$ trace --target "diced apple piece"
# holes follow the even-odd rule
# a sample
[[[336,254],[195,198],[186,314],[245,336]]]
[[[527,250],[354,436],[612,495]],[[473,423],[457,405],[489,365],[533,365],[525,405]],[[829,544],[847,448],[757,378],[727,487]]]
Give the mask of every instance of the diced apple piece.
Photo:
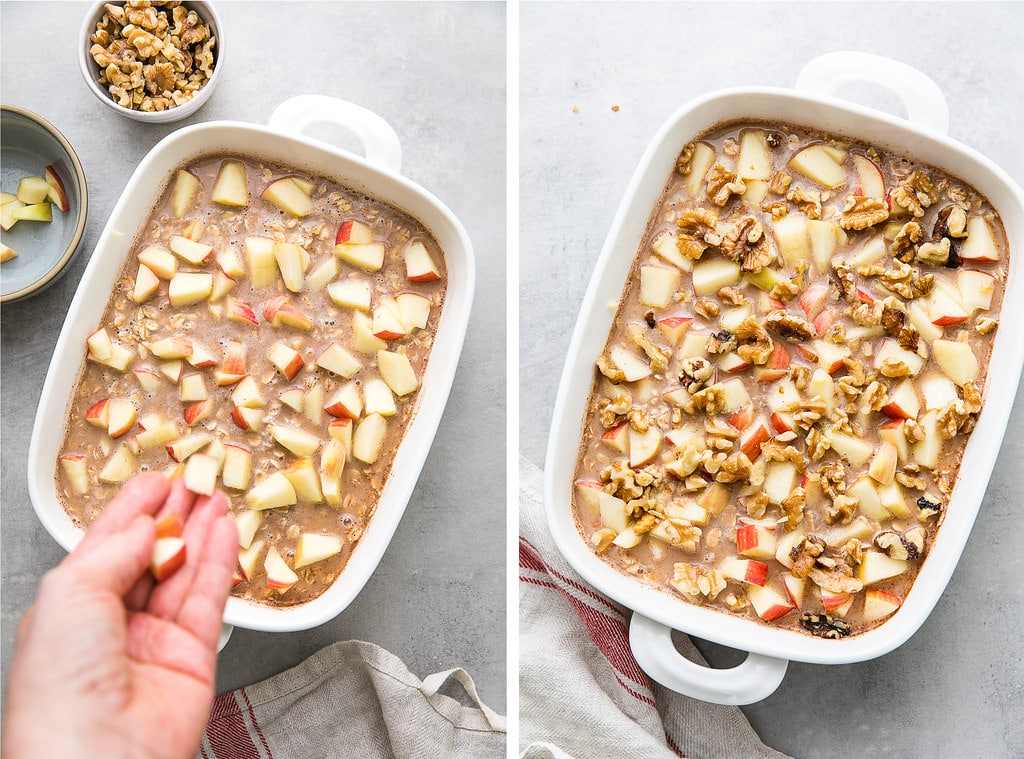
[[[730,352],[720,356],[718,363],[719,370],[729,373],[736,373],[744,370],[752,366],[749,362],[741,358],[734,352]]]
[[[393,416],[397,411],[392,391],[384,381],[376,377],[372,377],[363,384],[364,406],[364,414],[379,414],[386,417]]]
[[[281,392],[279,399],[281,403],[295,411],[301,411],[304,392],[302,388],[297,386],[292,386]]]
[[[254,326],[258,326],[258,321],[253,308],[249,303],[233,297],[227,297],[225,304],[223,314],[225,318],[236,323]]]
[[[320,459],[321,463],[320,468],[322,473],[332,478],[338,478],[342,475],[347,459],[347,450],[344,442],[334,438],[329,438],[325,443],[321,453]]]
[[[319,291],[328,285],[337,275],[340,269],[338,261],[333,255],[324,259],[321,264],[308,275],[305,278],[303,286],[305,290],[314,291]]]
[[[767,266],[755,273],[746,273],[746,281],[747,281],[766,293],[770,292],[779,284],[783,282],[788,282],[788,278],[784,276],[773,267]]]
[[[753,310],[751,304],[745,304],[725,309],[720,315],[719,322],[722,328],[734,333],[738,330],[740,324],[752,314]]]
[[[777,242],[780,255],[789,265],[794,266],[800,261],[808,261],[811,257],[811,240],[806,218],[796,215],[788,215],[773,223],[773,232]]]
[[[186,461],[189,457],[202,449],[212,442],[213,438],[209,433],[203,432],[195,432],[167,445],[166,450],[173,461],[180,463]]]
[[[83,494],[87,493],[89,489],[88,472],[88,460],[86,456],[81,454],[66,454],[59,457],[62,470],[72,489],[79,494]]]
[[[248,264],[249,275],[253,288],[257,290],[269,287],[277,280],[278,268],[274,253],[274,239],[256,236],[248,236],[243,240]]]
[[[711,482],[698,498],[697,503],[708,511],[712,515],[716,516],[721,513],[729,502],[731,495],[729,488],[721,483],[715,482]]]
[[[336,305],[355,309],[362,311],[370,311],[372,295],[370,282],[360,279],[347,279],[342,281],[330,284],[327,288],[329,296]]]
[[[190,264],[198,266],[204,263],[212,257],[213,253],[213,248],[205,243],[200,243],[180,235],[176,235],[171,238],[169,246],[171,251]]]
[[[90,357],[98,361],[103,362],[111,358],[113,354],[113,343],[104,327],[89,335],[86,341]]]
[[[316,365],[334,374],[348,379],[358,373],[362,366],[360,361],[336,342],[332,342],[321,354],[316,361]]]
[[[920,411],[920,402],[914,384],[911,380],[902,380],[890,394],[887,403],[882,407],[881,412],[892,419],[916,419]]]
[[[187,358],[192,355],[193,347],[192,341],[186,338],[174,337],[170,337],[146,344],[150,351],[155,357],[169,360]]]
[[[668,316],[657,321],[657,327],[659,331],[663,335],[670,345],[674,347],[678,345],[692,322],[694,318],[683,316]]]
[[[299,457],[310,457],[320,446],[320,439],[315,435],[299,428],[276,424],[270,426],[270,434],[280,445]]]
[[[873,585],[885,580],[901,575],[909,569],[909,562],[892,559],[883,553],[873,550],[864,551],[862,559],[856,570],[856,577],[866,586]]]
[[[933,324],[929,315],[922,304],[918,302],[910,303],[907,309],[907,317],[910,323],[921,335],[921,337],[928,341],[932,341],[943,336],[943,328]]]
[[[708,354],[706,349],[709,333],[705,332],[689,332],[684,335],[677,354],[677,358],[682,358],[697,357],[706,358]]]
[[[907,461],[909,457],[909,443],[906,436],[906,425],[904,419],[892,419],[879,427],[879,436],[881,440],[891,443],[896,448],[898,461],[903,462]]]
[[[746,429],[740,439],[740,446],[741,450],[751,461],[755,461],[761,454],[761,446],[770,439],[771,435],[768,427],[763,420],[759,420]]]
[[[16,199],[0,204],[0,228],[4,231],[9,231],[18,221],[14,214],[15,211],[25,207],[24,202]]]
[[[262,510],[292,505],[297,502],[297,497],[293,486],[287,477],[281,472],[274,472],[256,484],[246,495],[246,501],[250,508],[257,510]]]
[[[855,597],[853,593],[841,593],[830,591],[825,589],[821,589],[821,597],[822,605],[826,613],[834,616],[843,617],[849,612]]]
[[[188,458],[185,469],[184,480],[186,488],[194,493],[204,495],[212,495],[216,488],[216,482],[220,469],[221,462],[208,454],[196,453]]]
[[[784,616],[796,608],[792,602],[771,588],[753,586],[747,589],[747,596],[757,615],[766,621],[774,621]]]
[[[182,377],[179,389],[179,397],[182,402],[193,402],[205,400],[209,397],[205,382],[204,376],[199,373],[186,374]]]
[[[295,217],[304,217],[313,212],[314,208],[312,201],[299,184],[296,183],[292,177],[285,177],[270,184],[261,195],[263,199]]]
[[[884,179],[881,171],[877,164],[865,155],[857,152],[852,154],[852,158],[857,177],[856,185],[853,193],[858,196],[881,198],[886,198],[886,193]]]
[[[810,285],[798,296],[798,303],[808,319],[813,320],[823,311],[828,301],[829,289],[828,285],[822,282],[818,282]]]
[[[249,549],[262,522],[262,513],[259,511],[247,509],[233,516],[234,521],[238,532],[238,544],[241,549]]]
[[[986,310],[990,308],[995,286],[995,278],[987,273],[973,270],[958,270],[957,275],[957,284],[962,305],[972,313],[977,310]]]
[[[218,265],[223,273],[232,279],[237,281],[245,277],[246,273],[246,269],[242,264],[236,251],[232,248],[224,248],[216,254],[216,260]]]
[[[188,211],[197,194],[200,184],[199,180],[192,174],[184,170],[179,170],[176,175],[175,184],[172,190],[172,199],[171,206],[173,215],[177,218],[183,217]]]
[[[806,578],[797,578],[791,574],[787,573],[783,575],[783,583],[785,587],[786,593],[792,603],[797,607],[802,606],[806,587]]]
[[[869,442],[845,433],[833,431],[828,435],[832,449],[838,454],[844,457],[852,464],[859,466],[868,461],[874,453],[874,448]]]
[[[296,569],[325,560],[339,554],[342,549],[342,539],[336,535],[328,535],[313,533],[302,533],[298,539],[295,556],[295,565]]]
[[[286,287],[292,292],[300,292],[303,288],[304,281],[303,250],[299,245],[292,243],[278,242],[273,245],[273,254]]]
[[[722,409],[722,413],[731,413],[738,410],[751,403],[751,399],[745,385],[743,380],[739,378],[732,378],[725,381],[717,383],[712,386],[722,391],[724,395],[724,405]]]
[[[169,280],[173,278],[177,271],[177,260],[172,253],[163,248],[154,245],[150,245],[143,249],[137,256],[140,264],[162,279]]]
[[[67,197],[66,189],[62,180],[52,165],[46,165],[44,179],[48,186],[47,198],[64,213],[70,211],[70,204]]]
[[[238,562],[240,570],[246,580],[251,582],[255,576],[257,568],[258,560],[266,544],[264,540],[258,540],[253,543],[247,548],[239,551],[238,556]]]
[[[85,420],[92,425],[100,428],[107,429],[109,425],[109,399],[104,398],[94,404],[87,409],[84,415]]]
[[[405,247],[404,254],[407,277],[411,282],[428,282],[440,279],[440,272],[426,248],[421,241],[412,241]]]
[[[234,406],[248,408],[262,408],[266,405],[262,396],[260,386],[251,376],[247,376],[236,385],[231,395],[231,400]]]
[[[139,305],[145,302],[159,289],[160,281],[159,277],[148,267],[140,263],[138,269],[135,280],[132,295],[132,300]]]
[[[868,239],[853,256],[850,261],[851,268],[858,268],[864,266],[868,266],[880,262],[886,255],[887,251],[884,236],[879,234]]]
[[[791,462],[787,461],[783,462],[773,461],[768,464],[765,471],[763,491],[773,503],[780,503],[792,493],[796,479],[796,466]]]
[[[857,499],[859,512],[871,519],[881,522],[888,519],[892,516],[882,503],[879,488],[875,481],[867,475],[862,475],[847,488],[847,495]]]
[[[787,568],[793,568],[794,562],[791,553],[794,548],[799,544],[806,534],[801,528],[785,533],[777,539],[774,557],[781,565]]]
[[[838,403],[838,398],[833,379],[827,371],[819,368],[814,371],[808,385],[808,396],[811,398],[820,397],[825,406],[825,415],[830,416],[836,408]]]
[[[372,243],[374,240],[371,229],[364,223],[354,220],[343,221],[337,230],[335,244],[354,243]]]
[[[737,430],[742,431],[746,429],[753,420],[754,411],[752,405],[748,405],[734,412],[727,417],[727,422]]]
[[[773,171],[772,161],[770,151],[766,141],[766,133],[762,130],[749,129],[742,131],[740,139],[740,150],[736,166],[736,174],[739,179],[746,180],[767,180],[771,178]]]
[[[241,490],[248,488],[251,473],[252,454],[250,449],[236,443],[224,443],[225,457],[222,468],[222,481],[225,487]]]
[[[677,269],[660,266],[645,265],[640,267],[640,300],[643,305],[655,308],[664,308],[671,303],[682,273]]]
[[[738,553],[749,558],[760,559],[773,559],[776,550],[777,536],[774,529],[774,525],[770,527],[762,523],[738,521],[736,527],[736,544]]]
[[[789,160],[789,167],[826,188],[832,189],[841,185],[847,181],[847,174],[841,163],[836,160],[833,154],[825,145],[816,144],[805,148],[800,151]]]
[[[660,449],[662,436],[661,432],[657,427],[652,425],[643,434],[630,427],[629,432],[629,459],[630,467],[637,468],[652,462]]]
[[[895,340],[885,340],[874,356],[874,369],[880,369],[886,360],[894,363],[903,362],[909,370],[912,377],[919,374],[926,360],[917,353],[906,350],[899,346]]]
[[[610,349],[608,356],[610,360],[624,375],[624,382],[634,382],[646,378],[652,374],[649,364],[622,346],[616,345]]]
[[[137,459],[127,444],[122,443],[115,451],[97,477],[101,482],[116,484],[126,482],[135,473],[137,466]]]
[[[298,581],[298,577],[287,564],[275,547],[271,546],[268,550],[264,563],[267,587],[276,590],[280,593],[284,593]]]
[[[652,248],[653,252],[667,262],[686,272],[692,271],[693,263],[693,259],[686,256],[681,253],[678,248],[678,238],[673,232],[663,232],[656,237],[652,244]]]
[[[961,387],[977,379],[980,369],[976,356],[968,343],[939,339],[932,342],[933,357],[939,368],[957,385]]]
[[[375,463],[380,455],[387,428],[387,420],[379,414],[371,414],[363,419],[358,425],[353,433],[352,454],[355,458],[364,463],[369,464]]]
[[[954,294],[949,290],[939,287],[933,287],[928,302],[928,317],[932,324],[939,326],[945,326],[959,324],[967,320],[971,313],[959,302],[959,293]]]
[[[18,253],[4,243],[0,241],[0,263],[5,263],[18,257]]]
[[[360,352],[374,356],[378,351],[387,349],[387,342],[373,335],[373,323],[370,317],[359,311],[354,311],[353,316],[353,347]]]
[[[817,355],[817,361],[820,369],[829,374],[833,374],[839,371],[844,365],[844,361],[851,357],[851,351],[849,347],[845,345],[838,345],[826,340],[817,340],[812,344]]]
[[[408,331],[402,322],[397,303],[393,298],[384,298],[374,310],[372,317],[372,331],[375,337],[384,340],[393,340],[405,337]]]
[[[689,166],[689,171],[686,182],[686,191],[692,199],[697,197],[705,177],[715,159],[716,154],[714,149],[709,144],[697,141],[694,145],[694,151]]]
[[[789,368],[791,364],[791,357],[789,351],[781,341],[776,341],[768,360],[764,365],[755,367],[754,375],[757,382],[761,383],[778,381],[786,377],[789,373]]]
[[[622,453],[627,453],[629,448],[629,433],[630,425],[625,422],[604,432],[600,437],[601,442]]]
[[[418,387],[419,383],[412,366],[407,355],[382,350],[377,352],[377,366],[382,378],[397,396],[402,397],[414,392]]]
[[[966,228],[966,237],[959,249],[959,257],[965,260],[984,261],[997,261],[1001,256],[991,227],[984,217],[977,215],[969,217]]]
[[[113,439],[124,435],[131,429],[137,419],[137,411],[135,405],[129,400],[116,398],[110,400],[107,405],[108,415],[107,433]]]
[[[395,299],[402,322],[407,330],[424,329],[428,323],[431,305],[430,299],[415,293],[400,293]]]
[[[763,562],[751,559],[741,559],[733,557],[724,560],[718,568],[725,577],[757,586],[764,586],[768,573],[768,565]]]
[[[358,385],[353,382],[350,382],[340,388],[325,402],[324,409],[328,414],[338,418],[359,419],[362,413],[363,404]]]
[[[880,501],[883,507],[893,516],[899,518],[907,518],[911,516],[912,512],[908,505],[902,488],[896,481],[889,485],[881,487],[878,490]]]
[[[694,291],[697,296],[703,296],[715,293],[722,288],[736,283],[740,278],[741,273],[740,264],[725,258],[711,258],[700,261],[694,265],[691,280]]]
[[[382,268],[385,255],[385,246],[381,243],[347,243],[334,246],[333,252],[336,257],[361,269],[368,272],[376,272]]]
[[[179,272],[169,281],[168,294],[171,305],[178,307],[189,305],[209,298],[213,290],[214,279],[212,274],[203,272]]]
[[[31,204],[18,208],[15,208],[11,213],[14,219],[20,221],[35,221],[48,222],[52,221],[52,215],[51,206],[48,201],[43,203]]]
[[[310,503],[319,503],[323,501],[323,493],[321,488],[319,475],[311,459],[307,458],[300,458],[284,469],[283,473],[292,485],[298,498]]]
[[[862,616],[865,622],[872,622],[884,619],[892,615],[902,604],[902,600],[899,596],[888,591],[876,588],[867,588],[864,593],[864,604]]]
[[[275,327],[288,326],[307,331],[311,329],[312,323],[310,318],[291,303],[287,295],[282,295],[270,299],[262,305],[262,311],[265,319]]]
[[[232,207],[246,207],[249,203],[248,184],[244,165],[238,161],[227,160],[221,164],[211,196],[213,202]]]
[[[951,403],[956,403],[959,399],[955,384],[945,375],[935,372],[929,372],[922,375],[919,382],[924,400],[924,410],[941,410]]]
[[[17,199],[28,205],[42,204],[48,198],[49,186],[44,178],[36,176],[27,176],[20,180],[17,192]]]
[[[924,438],[912,445],[912,453],[916,462],[920,465],[934,470],[938,465],[939,459],[942,448],[942,439],[938,432],[937,423],[937,416],[938,412],[933,410],[925,413],[918,421],[924,432]]]
[[[282,341],[277,341],[271,346],[268,357],[272,365],[276,367],[287,380],[291,381],[306,364],[301,354],[286,343]]]
[[[882,442],[878,448],[869,466],[868,473],[871,477],[881,484],[886,485],[892,482],[895,474],[898,455],[897,449],[892,443]]]
[[[179,438],[181,434],[181,429],[177,423],[169,421],[165,421],[147,428],[136,436],[135,441],[141,451],[149,450],[160,447],[164,447],[169,443]]]
[[[187,547],[185,541],[180,537],[164,537],[156,540],[153,546],[149,568],[157,582],[163,581],[173,575],[185,562],[187,555]]]

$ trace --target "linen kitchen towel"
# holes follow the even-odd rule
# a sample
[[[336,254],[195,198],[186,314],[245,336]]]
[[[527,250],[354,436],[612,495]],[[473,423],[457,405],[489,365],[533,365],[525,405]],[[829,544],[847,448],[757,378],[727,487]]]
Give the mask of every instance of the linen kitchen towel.
[[[326,647],[296,667],[261,682],[216,697],[199,753],[201,759],[335,759],[343,756],[364,759],[437,759],[444,756],[459,759],[485,759],[506,757],[506,719],[481,703],[470,676],[459,668],[431,675],[421,682],[396,656],[368,642],[344,641]],[[478,708],[466,707],[438,691],[450,678],[458,681]]]
[[[688,757],[692,759],[785,759],[785,755],[763,745],[738,707],[716,705],[681,696],[651,681],[634,659],[628,643],[628,612],[587,585],[561,557],[549,533],[543,510],[543,476],[540,468],[520,459],[520,539],[519,543],[520,599],[520,746],[522,759],[660,759],[664,757]],[[706,663],[687,638],[684,653],[691,660]]]

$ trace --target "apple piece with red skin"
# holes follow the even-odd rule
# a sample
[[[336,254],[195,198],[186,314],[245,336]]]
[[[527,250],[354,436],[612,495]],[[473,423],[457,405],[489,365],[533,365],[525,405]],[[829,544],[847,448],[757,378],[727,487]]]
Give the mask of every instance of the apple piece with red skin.
[[[186,407],[183,412],[183,417],[186,424],[192,426],[206,420],[210,417],[215,409],[215,403],[213,399],[205,399],[194,403]]]
[[[237,406],[232,409],[231,417],[236,426],[245,431],[254,431],[262,424],[263,414],[262,409]]]
[[[334,392],[324,405],[324,410],[333,417],[344,418],[355,420],[360,418],[363,408],[363,403],[358,385],[353,382],[349,382]]]
[[[892,419],[880,426],[878,432],[880,439],[891,444],[896,448],[898,461],[902,462],[908,460],[909,456],[909,442],[906,435],[906,426],[905,419]]]
[[[724,560],[719,567],[719,571],[728,578],[744,582],[757,586],[764,586],[767,580],[768,570],[768,565],[763,562],[751,559],[743,559],[732,557]]]
[[[179,384],[184,373],[184,363],[181,359],[162,362],[160,366],[160,373],[168,379],[173,384]]]
[[[736,526],[736,540],[737,552],[745,557],[759,559],[770,559],[774,557],[776,548],[777,538],[774,528],[774,524],[770,526],[760,523],[739,520]]]
[[[346,446],[343,441],[333,438],[329,438],[325,443],[320,455],[320,468],[322,473],[330,478],[340,478],[344,470],[348,455]]]
[[[828,300],[829,290],[829,286],[824,283],[814,283],[805,289],[799,296],[798,301],[801,308],[804,312],[808,319],[813,319],[824,310]]]
[[[847,613],[854,599],[854,595],[850,593],[836,593],[825,589],[821,589],[821,599],[823,607],[826,613],[842,617]]]
[[[287,295],[282,295],[270,299],[262,305],[262,312],[266,321],[277,327],[288,326],[307,331],[312,327],[311,319],[291,303]]]
[[[238,562],[239,568],[246,581],[251,581],[256,575],[258,560],[266,544],[264,540],[258,540],[251,544],[248,548],[240,550],[238,554]]]
[[[818,362],[818,356],[816,352],[809,347],[802,344],[798,344],[794,346],[796,351],[800,357],[809,362]]]
[[[729,488],[721,483],[713,482],[706,487],[697,500],[698,505],[706,509],[709,514],[716,516],[721,513],[728,504],[731,497],[731,492]]]
[[[902,604],[903,600],[899,595],[877,588],[867,588],[864,592],[864,603],[862,617],[865,622],[873,622],[887,618],[897,611]]]
[[[166,446],[167,453],[173,461],[180,463],[186,461],[189,457],[202,449],[212,442],[213,438],[209,433],[201,431],[189,434]]]
[[[216,488],[217,478],[220,470],[221,462],[216,458],[207,454],[197,453],[188,458],[185,469],[184,476],[185,487],[191,492],[202,495],[212,495]]]
[[[157,539],[169,537],[181,537],[183,533],[183,523],[180,514],[175,511],[169,511],[164,513],[155,521],[156,535]]]
[[[158,358],[171,360],[176,359],[186,359],[192,355],[193,347],[192,342],[189,338],[175,337],[168,337],[146,344],[151,353]]]
[[[656,325],[658,329],[672,347],[676,347],[680,342],[683,336],[693,321],[693,317],[683,316],[668,316],[661,319],[657,320]]]
[[[94,404],[85,412],[84,417],[87,422],[94,426],[106,429],[109,427],[109,414],[110,410],[109,405],[110,399],[104,398]]]
[[[789,573],[783,574],[783,582],[787,595],[792,603],[798,608],[802,605],[806,589],[806,578],[798,578]]]
[[[764,365],[755,367],[754,374],[755,380],[760,383],[767,382],[773,382],[783,378],[788,375],[791,363],[791,356],[785,345],[778,341],[774,343],[772,352]]]
[[[966,227],[966,238],[963,242],[958,252],[959,257],[966,260],[991,262],[999,260],[1000,256],[999,250],[991,227],[984,217],[977,215],[973,215],[968,219]]]
[[[835,312],[831,309],[826,309],[817,315],[814,319],[812,324],[816,334],[821,337],[825,333],[833,323],[835,319]]]
[[[348,417],[334,419],[328,426],[328,432],[330,439],[341,441],[345,446],[347,455],[351,453],[352,443],[353,419]]]
[[[281,403],[295,411],[301,411],[302,407],[302,401],[304,394],[303,388],[298,386],[293,386],[283,390],[279,396]]]
[[[834,374],[844,367],[844,361],[850,358],[851,354],[851,350],[848,346],[835,344],[825,340],[816,340],[813,344],[814,350],[817,356],[817,361],[820,368],[830,374]]]
[[[718,367],[723,371],[730,374],[734,374],[743,371],[751,366],[750,362],[743,359],[734,352],[729,352],[721,356],[718,361]]]
[[[611,348],[608,356],[613,365],[623,372],[625,382],[634,382],[646,378],[653,373],[649,364],[621,346],[617,345]]]
[[[770,425],[776,434],[781,434],[795,430],[795,421],[791,413],[783,412],[773,412],[769,418]]]
[[[857,196],[881,198],[886,198],[886,189],[883,175],[877,164],[864,154],[853,152],[852,157],[857,177],[853,192]]]
[[[270,546],[264,561],[264,569],[266,573],[266,584],[268,588],[273,589],[283,594],[293,586],[299,579],[295,573],[287,564],[281,556],[276,547]]]
[[[427,282],[439,280],[441,275],[430,254],[421,241],[415,240],[407,244],[404,251],[407,278],[414,282]]]
[[[268,354],[269,361],[287,380],[291,381],[305,365],[305,361],[300,353],[283,341],[277,341],[271,347]]]
[[[889,485],[893,480],[897,466],[898,452],[896,446],[884,440],[877,449],[868,469],[868,475],[883,485]]]
[[[335,244],[356,243],[364,244],[374,242],[373,234],[370,228],[365,224],[356,220],[346,220],[340,224],[336,234]]]
[[[909,380],[904,380],[891,392],[885,405],[881,408],[881,412],[886,416],[892,419],[916,419],[920,411],[920,402],[913,382]]]
[[[963,323],[971,316],[968,311],[950,291],[939,287],[933,287],[928,303],[928,315],[932,324],[943,327]]]
[[[231,381],[217,382],[220,387],[238,383],[247,374],[246,355],[246,349],[244,344],[236,340],[228,340],[222,348],[222,361],[219,368],[220,374],[226,379],[231,378]]]
[[[639,468],[653,461],[660,449],[662,437],[660,429],[652,425],[646,431],[641,433],[630,427],[628,431],[629,445],[629,463],[631,468]]]
[[[246,271],[236,251],[232,248],[225,248],[218,252],[215,257],[221,272],[233,280],[237,281],[245,277]]]
[[[261,198],[295,217],[301,218],[313,213],[314,205],[310,197],[298,183],[291,177],[284,177],[269,184],[262,193]]]
[[[194,341],[192,343],[192,353],[187,359],[190,365],[199,368],[205,368],[217,365],[217,360],[203,345]]]
[[[373,310],[372,321],[372,334],[379,339],[386,340],[402,339],[409,332],[401,320],[397,305],[394,299],[386,298]]]
[[[185,541],[179,537],[164,537],[156,540],[153,546],[149,568],[156,581],[160,582],[170,577],[184,565],[187,557],[187,547]]]
[[[56,170],[51,164],[45,167],[44,179],[48,186],[47,196],[52,203],[57,206],[62,213],[67,213],[70,209],[70,205],[64,184]]]
[[[774,621],[784,616],[796,608],[790,600],[771,588],[752,586],[747,589],[747,597],[759,617],[766,621]]]
[[[753,419],[754,412],[752,404],[749,404],[734,412],[727,417],[727,422],[737,430],[742,431],[748,427]]]
[[[747,431],[741,436],[740,447],[741,451],[753,462],[760,456],[762,444],[768,441],[772,436],[770,431],[763,419],[760,419],[747,429]]]
[[[430,299],[415,293],[400,293],[395,299],[402,322],[408,331],[426,328],[432,304]]]
[[[228,297],[225,302],[223,314],[225,318],[231,321],[242,324],[258,325],[258,320],[252,305],[240,299],[233,297]]]
[[[624,454],[628,453],[629,439],[628,433],[630,428],[629,422],[624,422],[604,432],[600,437],[601,442],[607,445],[617,451]]]
[[[232,489],[243,490],[248,487],[251,474],[252,454],[249,448],[241,444],[229,442],[224,444],[225,459],[223,463],[221,476],[224,486]]]
[[[82,454],[66,454],[59,457],[62,469],[66,478],[74,491],[79,494],[84,494],[89,491],[88,470],[88,458]]]
[[[113,398],[106,404],[107,412],[107,432],[110,438],[118,438],[129,432],[137,419],[137,410],[133,402],[125,399]]]

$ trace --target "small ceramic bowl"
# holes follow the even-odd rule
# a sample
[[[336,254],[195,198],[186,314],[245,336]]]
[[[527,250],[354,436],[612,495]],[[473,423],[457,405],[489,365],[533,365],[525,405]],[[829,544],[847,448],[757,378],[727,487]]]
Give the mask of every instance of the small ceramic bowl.
[[[88,206],[88,196],[86,178],[80,161],[68,140],[52,125],[37,114],[15,106],[3,105],[0,117],[0,190],[16,195],[20,180],[27,176],[43,176],[47,166],[51,166],[63,184],[69,208],[65,213],[54,205],[51,222],[21,221],[2,234],[2,242],[18,253],[17,257],[0,264],[0,302],[8,303],[37,293],[56,281],[67,268],[79,246],[85,230]]]
[[[106,12],[106,2],[96,2],[85,16],[79,38],[79,62],[81,71],[88,87],[104,105],[125,117],[146,123],[168,123],[183,119],[197,112],[209,99],[220,78],[224,59],[224,46],[223,25],[219,16],[211,3],[191,0],[183,4],[190,10],[194,10],[203,22],[209,24],[212,36],[217,39],[213,49],[214,63],[212,76],[198,92],[186,103],[161,111],[142,111],[127,108],[116,103],[105,86],[99,83],[101,69],[90,52],[92,45],[91,37],[96,32],[97,24]]]

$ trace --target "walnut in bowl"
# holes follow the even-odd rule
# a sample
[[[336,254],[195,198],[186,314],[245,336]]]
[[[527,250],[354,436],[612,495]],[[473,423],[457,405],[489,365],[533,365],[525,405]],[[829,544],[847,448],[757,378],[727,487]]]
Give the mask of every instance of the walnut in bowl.
[[[81,71],[89,87],[106,106],[131,119],[153,123],[165,123],[180,120],[195,113],[209,98],[218,80],[224,57],[223,26],[211,3],[150,0],[137,0],[129,3],[96,3],[86,17],[81,32],[79,56]]]

